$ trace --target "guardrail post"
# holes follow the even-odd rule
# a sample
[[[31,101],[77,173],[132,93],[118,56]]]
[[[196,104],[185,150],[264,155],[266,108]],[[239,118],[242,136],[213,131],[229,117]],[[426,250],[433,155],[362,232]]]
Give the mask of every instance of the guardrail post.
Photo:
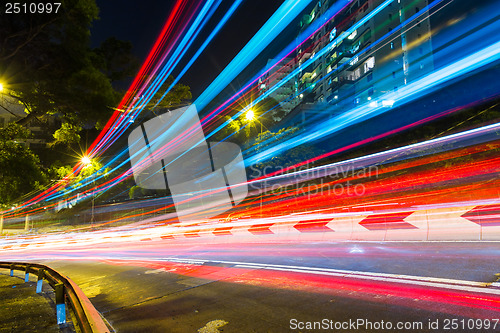
[[[27,214],[25,218],[25,231],[28,231],[29,229],[29,215]]]
[[[39,269],[38,274],[38,278],[37,282],[36,293],[41,293],[43,284],[44,273],[45,273],[43,269]]]
[[[59,283],[54,286],[56,299],[56,304],[57,322],[60,326],[60,324],[65,324],[66,322],[66,311],[64,293],[64,284],[60,283]]]
[[[29,270],[30,266],[28,265],[26,265],[25,268],[25,282],[29,282]]]
[[[13,277],[14,273],[14,265],[10,265],[10,276]]]

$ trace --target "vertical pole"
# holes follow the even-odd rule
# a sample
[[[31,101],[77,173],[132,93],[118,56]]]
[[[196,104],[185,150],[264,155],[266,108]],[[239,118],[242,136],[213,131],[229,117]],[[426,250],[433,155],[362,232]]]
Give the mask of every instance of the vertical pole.
[[[4,218],[2,214],[0,217],[0,236],[3,232]]]
[[[29,215],[27,214],[25,218],[25,231],[28,231],[29,229]]]
[[[262,204],[264,192],[262,190],[262,186],[261,184],[260,201],[260,216],[261,220],[263,218],[262,211]],[[262,145],[262,123],[263,122],[259,121],[260,125],[260,131],[261,139],[260,137],[261,143]]]
[[[43,269],[39,269],[38,274],[38,278],[37,282],[36,293],[41,293],[43,284],[44,271]]]
[[[25,267],[25,282],[29,282],[29,271],[30,267],[31,266],[27,265]]]
[[[13,277],[14,271],[14,265],[10,265],[10,276]]]
[[[64,285],[61,283],[59,283],[55,285],[56,306],[57,320],[57,324],[65,324],[66,322],[66,312],[64,296]]]

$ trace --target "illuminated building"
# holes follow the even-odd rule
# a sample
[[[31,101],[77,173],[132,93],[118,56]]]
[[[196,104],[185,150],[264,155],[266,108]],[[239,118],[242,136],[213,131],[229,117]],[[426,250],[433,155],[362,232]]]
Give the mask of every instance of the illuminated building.
[[[313,63],[301,69],[300,73],[296,78],[296,85],[300,94],[296,97],[300,100],[299,106],[292,112],[296,115],[301,114],[302,122],[314,113],[338,114],[359,104],[368,102],[388,92],[397,92],[400,87],[411,82],[434,69],[429,13],[426,9],[428,0],[395,0],[356,29],[351,29],[384,2],[383,0],[356,0],[346,7],[297,49],[297,65],[301,66],[309,59],[318,57]],[[320,20],[335,0],[317,2],[312,10],[301,18],[300,33],[316,20]],[[320,56],[316,56],[324,47],[329,47],[328,51]],[[384,106],[391,106],[391,100],[373,103],[384,103]]]

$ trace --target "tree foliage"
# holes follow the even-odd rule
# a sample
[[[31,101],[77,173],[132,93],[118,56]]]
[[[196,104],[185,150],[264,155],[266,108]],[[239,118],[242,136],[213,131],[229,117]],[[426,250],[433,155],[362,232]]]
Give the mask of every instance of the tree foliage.
[[[17,122],[22,125],[26,125],[34,118],[49,114],[59,114],[64,122],[76,125],[91,124],[107,119],[112,111],[110,107],[117,103],[119,96],[110,83],[113,78],[123,78],[120,68],[127,67],[126,61],[128,56],[124,51],[130,51],[130,45],[116,40],[105,41],[99,50],[90,49],[90,28],[92,21],[98,17],[98,9],[94,0],[61,0],[62,4],[58,13],[39,15],[18,15],[0,14],[0,40],[2,44],[0,50],[0,80],[5,87],[4,92],[21,102],[25,107],[26,117]],[[116,60],[116,67],[109,65]]]
[[[38,189],[46,182],[46,176],[40,168],[40,162],[37,156],[28,148],[23,143],[24,140],[28,139],[30,135],[29,131],[17,124],[11,123],[6,128],[0,129],[0,204],[9,204],[22,195]]]
[[[178,83],[164,96],[165,93],[174,82],[174,76],[169,76],[148,104],[146,108],[153,108],[156,104],[156,108],[173,108],[187,104],[188,100],[192,98],[190,87],[182,84]]]
[[[54,134],[53,133],[54,140],[51,145],[60,144],[65,144],[67,145],[79,142],[81,138],[79,133],[82,129],[80,126],[69,123],[63,123],[60,129],[56,130]]]
[[[256,164],[253,169],[265,170],[267,173],[282,170],[294,165],[308,160],[320,155],[324,151],[311,144],[303,144],[293,147],[274,156],[269,159]],[[299,127],[289,127],[287,128],[283,128],[276,132],[266,131],[259,134],[255,141],[252,142],[249,151],[250,154],[256,154],[263,151],[279,142],[290,139],[298,135]],[[259,173],[263,174],[264,172]]]
[[[119,40],[113,36],[103,41],[99,48],[95,49],[94,62],[99,69],[112,81],[118,81],[126,79],[135,75],[139,64],[138,60],[132,55],[132,42]]]
[[[218,124],[227,123],[216,135],[216,140],[223,140],[227,138],[231,141],[241,145],[247,145],[255,141],[261,133],[268,131],[274,126],[282,120],[286,113],[279,105],[277,101],[269,97],[264,99],[252,107],[250,108],[254,114],[253,119],[247,119],[245,112],[238,117],[226,115],[219,118]],[[235,114],[244,108],[239,109],[234,109],[232,114]]]

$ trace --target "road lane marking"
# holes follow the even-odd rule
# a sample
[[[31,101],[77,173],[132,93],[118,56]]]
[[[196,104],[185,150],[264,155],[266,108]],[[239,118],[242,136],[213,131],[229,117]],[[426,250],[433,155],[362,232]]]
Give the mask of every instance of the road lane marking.
[[[262,269],[293,272],[309,274],[335,276],[346,278],[351,278],[389,282],[409,284],[431,287],[450,289],[465,291],[500,295],[500,289],[496,289],[497,285],[482,282],[430,277],[417,276],[397,274],[368,272],[312,267],[255,263],[232,261],[208,260],[202,259],[162,258],[161,261],[166,261],[179,263],[200,264],[212,263],[233,265],[238,268]]]

